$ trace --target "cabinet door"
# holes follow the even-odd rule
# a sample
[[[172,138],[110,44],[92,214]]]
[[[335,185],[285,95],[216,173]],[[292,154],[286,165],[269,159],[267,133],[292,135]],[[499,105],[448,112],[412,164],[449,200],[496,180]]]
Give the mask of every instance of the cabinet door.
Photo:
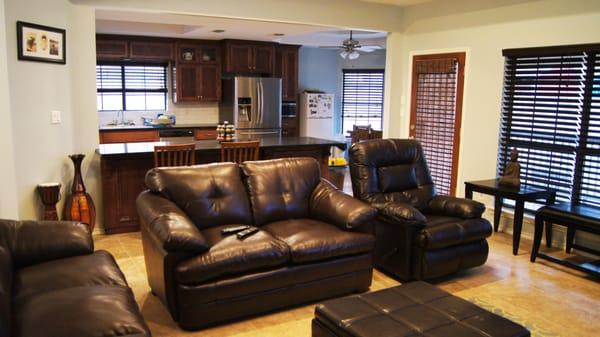
[[[199,62],[200,56],[200,51],[197,45],[193,44],[178,43],[177,48],[177,54],[176,58],[178,63],[195,63]]]
[[[282,99],[286,101],[297,101],[298,71],[298,49],[287,49],[287,48],[282,51],[281,55],[282,59],[281,61],[282,95]]]
[[[127,58],[129,57],[128,42],[125,40],[112,40],[96,39],[96,53],[97,59],[102,60],[115,60]]]
[[[173,47],[174,47],[172,43],[165,42],[143,41],[130,41],[130,58],[138,60],[149,60],[166,61],[174,59]]]
[[[275,54],[275,47],[271,46],[254,46],[253,60],[252,71],[255,73],[270,75],[274,74],[275,66],[274,62]]]
[[[252,46],[248,45],[238,44],[229,44],[228,49],[226,64],[226,68],[227,72],[242,73],[248,73],[252,71],[252,60],[253,50]]]
[[[199,47],[199,62],[204,63],[219,63],[220,61],[220,47],[217,45],[212,45],[204,44]]]
[[[200,76],[200,100],[202,101],[211,102],[220,101],[221,97],[221,77],[219,65],[215,64],[215,65],[206,64],[199,67]]]
[[[198,66],[193,64],[178,64],[176,72],[177,72],[177,78],[176,97],[178,101],[198,101],[200,98],[199,90],[200,82]]]

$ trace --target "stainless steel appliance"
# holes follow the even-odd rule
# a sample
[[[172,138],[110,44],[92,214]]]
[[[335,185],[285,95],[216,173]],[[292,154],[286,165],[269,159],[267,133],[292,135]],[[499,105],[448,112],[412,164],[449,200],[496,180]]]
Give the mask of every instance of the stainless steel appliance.
[[[224,79],[222,88],[223,92],[223,98],[220,105],[219,114],[220,122],[228,121],[234,124],[238,135],[281,135],[281,78],[235,77],[228,79]]]
[[[176,128],[178,129],[163,129],[159,130],[159,135],[160,141],[186,141],[193,142],[195,141],[194,136],[194,129],[182,129]]]

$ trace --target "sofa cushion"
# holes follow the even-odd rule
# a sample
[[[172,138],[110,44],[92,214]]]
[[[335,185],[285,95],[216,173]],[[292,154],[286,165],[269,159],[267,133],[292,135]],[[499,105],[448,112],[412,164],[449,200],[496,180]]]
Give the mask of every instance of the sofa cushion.
[[[13,272],[11,255],[9,249],[2,243],[0,238],[0,317],[0,336],[10,336],[11,322],[12,290],[12,276]]]
[[[474,219],[463,219],[459,218],[430,215],[426,215],[427,219],[426,227],[421,232],[418,239],[418,243],[421,247],[429,249],[437,249],[466,243],[486,238],[491,235],[491,227],[488,221],[482,218]]]
[[[104,251],[98,251],[92,254],[84,255],[61,259],[30,266],[17,270],[14,277],[14,297],[25,297],[40,293],[70,288],[86,286],[109,285],[113,285],[127,287],[126,281],[122,273],[118,267],[112,255]]]
[[[251,223],[252,219],[248,197],[244,186],[242,182],[238,165],[233,163],[217,163],[212,164],[183,167],[156,168],[149,171],[146,176],[146,185],[154,192],[159,192],[172,201],[187,214],[199,229],[234,223]]]
[[[20,336],[34,336],[55,337],[76,336],[80,337],[105,336],[149,336],[145,333],[149,331],[139,311],[131,290],[127,287],[115,286],[83,286],[41,293],[17,299],[14,305],[14,327]]]
[[[302,263],[355,254],[370,252],[374,245],[374,237],[369,234],[359,233],[341,230],[334,225],[311,219],[294,219],[281,221],[271,223],[261,228],[284,242],[289,246],[292,261],[296,263]]]
[[[390,192],[397,192],[409,189],[413,189],[418,187],[415,169],[412,164],[400,164],[398,165],[379,167],[378,170],[379,185],[381,192],[385,193]]]
[[[210,246],[207,252],[189,259],[179,264],[176,270],[176,276],[178,281],[184,284],[198,284],[213,279],[222,278],[238,274],[264,270],[284,265],[289,261],[289,249],[284,243],[276,239],[267,232],[262,230],[239,241],[235,234],[225,235],[221,233],[222,228],[232,227],[237,225],[227,225],[210,228],[202,231]]]
[[[249,193],[254,218],[256,225],[263,225],[270,222],[293,218],[303,218],[309,216],[309,202],[311,194],[320,181],[320,165],[314,158],[289,158],[263,161],[247,162],[240,165],[246,177],[245,182]]]

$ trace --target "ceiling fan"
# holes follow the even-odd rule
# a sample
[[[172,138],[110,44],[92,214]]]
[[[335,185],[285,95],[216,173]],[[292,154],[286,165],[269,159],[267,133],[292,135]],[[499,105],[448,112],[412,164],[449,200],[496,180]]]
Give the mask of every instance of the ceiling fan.
[[[335,49],[341,49],[340,55],[343,59],[347,59],[352,60],[356,59],[360,56],[359,51],[368,53],[377,50],[382,49],[382,47],[378,45],[361,45],[359,41],[353,39],[353,32],[351,29],[349,38],[343,41],[341,46],[324,46],[320,48]]]

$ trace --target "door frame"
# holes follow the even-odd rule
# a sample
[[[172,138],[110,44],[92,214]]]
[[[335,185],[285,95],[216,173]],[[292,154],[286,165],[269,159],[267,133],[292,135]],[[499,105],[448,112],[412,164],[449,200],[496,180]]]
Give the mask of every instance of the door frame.
[[[416,61],[448,58],[454,58],[458,59],[459,64],[457,76],[454,134],[452,166],[451,178],[450,195],[455,196],[458,182],[458,175],[460,148],[462,117],[463,104],[464,100],[464,88],[466,61],[466,51],[458,51],[454,52],[431,53],[423,54],[411,54],[410,64],[412,69],[410,82],[411,84],[411,89],[409,123],[409,138],[415,138],[415,130],[414,126],[416,119],[416,111],[418,82],[416,81],[417,75],[415,64]]]

